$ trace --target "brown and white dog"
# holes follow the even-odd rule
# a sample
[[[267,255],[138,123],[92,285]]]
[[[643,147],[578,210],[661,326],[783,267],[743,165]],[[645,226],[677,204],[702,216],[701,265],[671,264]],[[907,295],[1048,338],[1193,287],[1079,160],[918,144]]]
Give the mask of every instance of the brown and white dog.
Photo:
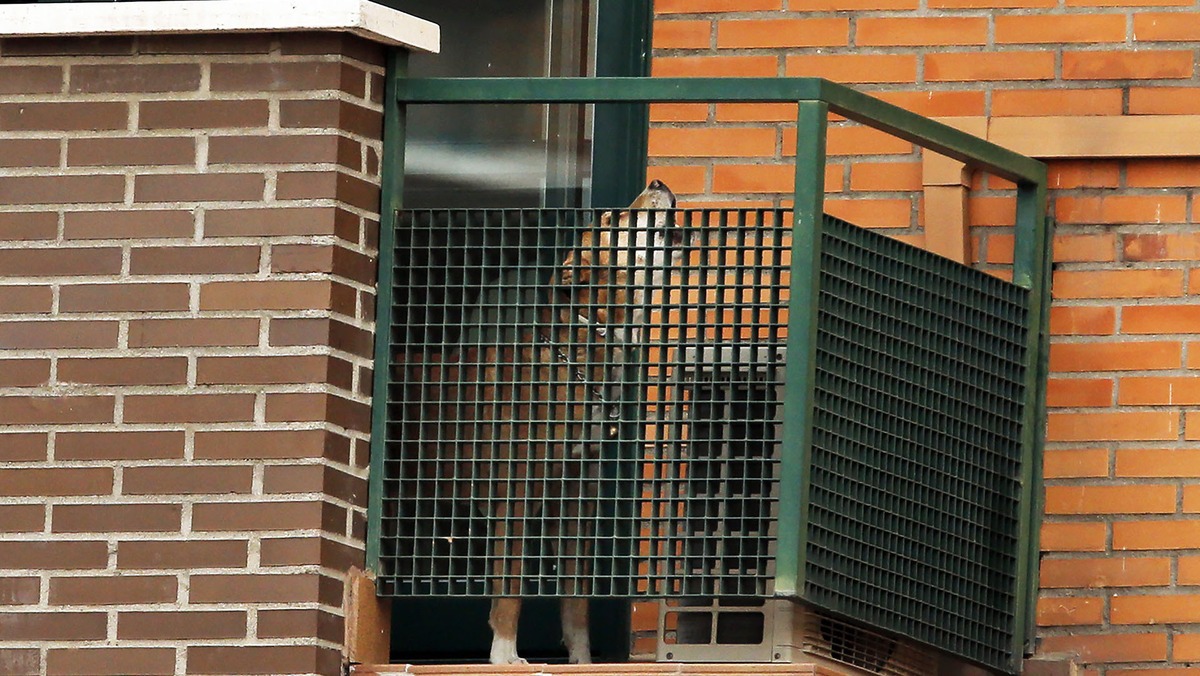
[[[523,452],[543,461],[550,455],[565,459],[596,458],[596,447],[613,429],[614,398],[629,343],[636,343],[651,289],[662,287],[670,266],[680,261],[691,240],[688,227],[676,225],[666,212],[652,214],[637,210],[666,210],[676,207],[676,197],[662,181],[655,180],[629,205],[629,211],[603,214],[597,227],[584,233],[550,279],[549,302],[540,310],[538,335],[524,337],[519,348],[485,347],[482,401],[493,402],[486,416],[510,423],[493,429],[491,456],[518,460],[509,466],[520,466]],[[590,663],[587,590],[574,586],[585,577],[576,567],[586,551],[564,552],[561,617],[563,637],[571,663]],[[516,580],[521,552],[512,550],[521,539],[520,523],[539,496],[507,495],[493,503],[507,513],[491,514],[495,521],[492,572]],[[512,583],[506,588],[495,588],[489,620],[493,635],[489,661],[494,664],[525,664],[517,652],[517,627],[521,604],[520,590]],[[561,504],[578,512],[562,515],[567,529],[576,529],[591,516],[590,477],[581,474],[581,462],[557,462],[553,484],[562,486],[547,504]],[[563,547],[586,548],[586,532],[553,533],[562,538]]]

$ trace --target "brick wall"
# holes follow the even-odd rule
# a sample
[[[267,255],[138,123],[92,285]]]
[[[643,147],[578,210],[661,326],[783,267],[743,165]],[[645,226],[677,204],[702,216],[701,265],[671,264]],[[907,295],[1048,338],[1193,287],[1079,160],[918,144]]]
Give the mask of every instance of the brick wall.
[[[7,40],[0,43],[0,674],[341,673],[343,579],[350,565],[362,565],[383,70],[381,49],[355,39],[316,34]]]
[[[1076,655],[1089,676],[1174,676],[1196,672],[1200,654],[1200,367],[1200,267],[1200,230],[1193,204],[1200,181],[1200,160],[1137,159],[1051,162],[1052,212],[1058,220],[1046,476],[1048,489],[1038,617],[1041,653]],[[1199,114],[1200,100],[1195,62],[1200,40],[1200,10],[1195,0],[735,0],[656,0],[653,74],[660,76],[820,76],[847,83],[924,115],[985,117]],[[662,105],[652,109],[650,177],[663,178],[689,202],[773,203],[791,188],[790,144],[794,143],[794,106]],[[827,211],[866,226],[881,227],[918,244],[924,240],[919,156],[910,146],[835,119],[830,134],[831,163],[826,178]],[[1011,257],[1012,198],[1007,183],[977,177],[969,204],[976,261],[1002,274]],[[653,621],[639,621],[643,651]]]

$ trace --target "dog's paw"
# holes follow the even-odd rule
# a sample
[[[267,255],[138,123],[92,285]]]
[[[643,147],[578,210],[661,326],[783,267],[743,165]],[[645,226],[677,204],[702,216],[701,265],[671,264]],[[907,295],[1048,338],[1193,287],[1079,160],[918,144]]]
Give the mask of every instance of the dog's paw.
[[[515,640],[508,639],[494,638],[490,654],[490,663],[494,665],[525,665],[529,663],[517,654]]]
[[[591,664],[592,662],[590,658],[590,655],[585,653],[581,655],[570,655],[568,660],[570,664]]]

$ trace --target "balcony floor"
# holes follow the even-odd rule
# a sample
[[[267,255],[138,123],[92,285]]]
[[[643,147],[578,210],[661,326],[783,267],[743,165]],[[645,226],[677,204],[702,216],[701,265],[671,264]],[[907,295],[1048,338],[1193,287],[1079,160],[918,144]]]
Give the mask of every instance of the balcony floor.
[[[779,676],[843,676],[860,673],[851,669],[841,670],[828,666],[808,663],[794,664],[682,664],[627,663],[621,664],[563,665],[534,664],[501,666],[481,665],[357,665],[351,673],[355,676],[384,676],[398,674],[409,674],[415,676],[727,676],[741,674],[757,674]]]

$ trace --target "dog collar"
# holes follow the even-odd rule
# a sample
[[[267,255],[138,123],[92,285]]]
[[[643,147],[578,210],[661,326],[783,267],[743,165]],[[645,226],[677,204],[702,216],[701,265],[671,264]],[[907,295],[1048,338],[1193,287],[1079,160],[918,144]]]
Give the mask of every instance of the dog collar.
[[[609,402],[601,387],[592,384],[590,389],[593,396],[596,400],[606,407],[606,415],[609,421],[606,431],[606,436],[610,439],[615,439],[619,431],[618,426],[614,421],[620,417],[620,407],[614,403]],[[567,366],[571,369],[574,379],[581,384],[587,384],[587,378],[583,370],[574,364],[568,354],[544,333],[539,332],[538,336],[541,343],[553,349],[559,362]]]
[[[577,319],[581,321],[584,324],[590,326],[595,333],[600,337],[603,338],[607,337],[607,328],[602,325],[595,324],[586,316],[582,314],[577,314]]]

